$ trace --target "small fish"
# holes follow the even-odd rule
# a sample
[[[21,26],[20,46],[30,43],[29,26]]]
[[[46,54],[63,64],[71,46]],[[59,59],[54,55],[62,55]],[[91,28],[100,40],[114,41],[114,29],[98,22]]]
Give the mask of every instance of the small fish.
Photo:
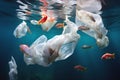
[[[57,23],[56,26],[58,28],[63,28],[64,27],[64,23]]]
[[[93,47],[89,45],[88,45],[84,45],[80,48],[84,49],[88,49]]]
[[[80,26],[79,28],[78,26],[78,30],[89,30],[90,28],[84,26]]]
[[[115,58],[115,54],[114,53],[110,54],[112,53],[106,53],[102,55],[101,59],[106,60],[110,59],[114,59]]]
[[[86,68],[80,65],[76,65],[75,67],[74,65],[74,69],[78,70],[79,71],[84,71],[88,68]]]
[[[46,22],[48,17],[46,16],[48,15],[44,15],[38,22],[38,24],[42,24]]]

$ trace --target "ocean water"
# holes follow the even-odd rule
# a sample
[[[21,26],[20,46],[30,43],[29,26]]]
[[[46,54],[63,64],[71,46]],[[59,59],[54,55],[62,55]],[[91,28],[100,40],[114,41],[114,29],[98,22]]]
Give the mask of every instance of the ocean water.
[[[0,80],[9,80],[9,76],[8,74],[9,70],[8,61],[10,61],[12,55],[14,57],[18,66],[18,80],[120,80],[120,1],[110,0],[106,0],[106,5],[104,5],[102,10],[103,12],[101,15],[105,26],[108,30],[108,32],[107,36],[108,36],[110,41],[109,46],[103,49],[99,49],[96,44],[94,39],[91,37],[82,32],[78,32],[81,36],[81,37],[72,56],[71,55],[68,59],[61,61],[55,62],[49,67],[44,67],[37,65],[33,65],[27,66],[24,61],[23,58],[23,54],[20,52],[19,47],[20,44],[27,44],[29,45],[36,39],[41,35],[44,34],[49,38],[62,33],[62,29],[53,28],[48,32],[42,31],[41,27],[38,26],[36,27],[32,25],[28,22],[28,26],[29,26],[32,32],[32,34],[28,34],[24,37],[20,39],[16,39],[13,35],[13,32],[17,25],[23,21],[17,18],[16,8],[17,10],[19,5],[20,4],[16,3],[16,0],[0,0]],[[101,60],[101,56],[106,52],[115,53],[115,59],[109,60]],[[88,69],[87,70],[83,72],[75,70],[74,66],[79,64],[84,66]],[[91,45],[94,47],[93,48],[85,50],[86,49],[81,49],[81,46],[85,44]]]

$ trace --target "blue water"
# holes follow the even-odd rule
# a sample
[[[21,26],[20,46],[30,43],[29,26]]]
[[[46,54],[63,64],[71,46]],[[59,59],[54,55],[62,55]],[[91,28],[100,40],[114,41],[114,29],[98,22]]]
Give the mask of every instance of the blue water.
[[[23,55],[20,51],[19,49],[19,45],[24,43],[29,45],[38,37],[43,34],[44,34],[49,38],[50,38],[58,34],[61,34],[62,30],[63,29],[60,29],[52,28],[48,33],[41,30],[41,28],[39,27],[31,26],[33,25],[29,24],[28,25],[33,33],[28,35],[20,39],[16,39],[13,35],[13,32],[17,25],[23,21],[19,19],[16,16],[16,9],[18,8],[18,4],[13,0],[1,0],[0,3],[0,80],[9,80],[9,76],[8,75],[9,69],[8,62],[11,58],[11,56],[15,56],[14,57],[18,66],[18,80],[120,80],[120,2],[117,0],[106,0],[106,4],[103,9],[103,14],[101,15],[103,19],[105,27],[109,30],[108,35],[110,42],[109,46],[103,49],[99,49],[96,45],[95,40],[84,33],[80,32],[78,32],[81,36],[81,37],[75,50],[74,54],[67,59],[62,61],[54,62],[51,66],[46,68],[38,65],[34,65],[28,66],[24,63],[23,59]],[[106,52],[115,53],[115,59],[111,60],[101,60],[101,56]],[[83,65],[88,69],[84,72],[76,71],[73,67],[78,64]],[[82,44],[88,44],[94,46],[93,48],[86,50],[81,49]]]

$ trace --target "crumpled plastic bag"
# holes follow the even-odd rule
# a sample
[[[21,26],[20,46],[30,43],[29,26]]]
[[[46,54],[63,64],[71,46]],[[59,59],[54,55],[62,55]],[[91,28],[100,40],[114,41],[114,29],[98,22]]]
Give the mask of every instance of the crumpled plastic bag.
[[[13,34],[16,38],[21,38],[27,34],[27,32],[31,32],[30,31],[29,27],[28,27],[26,22],[24,21],[18,25],[14,31]]]
[[[60,60],[64,60],[66,59],[73,54],[75,48],[78,40],[80,37],[78,33],[77,35],[77,27],[76,27],[72,25],[69,24],[70,22],[71,23],[75,25],[74,23],[68,20],[66,22],[67,25],[68,23],[69,25],[65,26],[63,33],[61,35],[57,35],[52,38],[48,40],[47,41],[47,37],[44,35],[40,36],[30,47],[26,52],[28,54],[24,54],[24,61],[25,61],[27,65],[34,64],[36,64],[44,66],[50,66],[48,65],[52,64],[52,62]]]
[[[10,80],[17,80],[17,74],[18,74],[16,61],[15,61],[14,57],[11,57],[11,61],[8,62],[10,70],[9,72],[9,76]]]
[[[96,40],[97,45],[102,48],[107,47],[109,43],[108,37],[106,36],[108,31],[104,26],[104,24],[103,24],[101,16],[98,14],[94,14],[84,10],[77,10],[76,13],[76,24],[79,26],[84,26],[89,28],[89,30],[82,30],[82,31],[90,36],[95,38]]]

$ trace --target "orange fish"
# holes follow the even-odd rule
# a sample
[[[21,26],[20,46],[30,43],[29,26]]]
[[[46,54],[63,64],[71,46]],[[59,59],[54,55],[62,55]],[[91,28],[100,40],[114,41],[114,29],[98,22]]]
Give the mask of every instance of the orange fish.
[[[56,26],[58,28],[63,28],[64,27],[64,23],[57,23]]]
[[[47,15],[43,15],[43,16],[38,22],[38,24],[43,24],[45,21],[46,23],[47,17],[48,19]]]
[[[106,53],[102,55],[101,59],[105,60],[110,59],[114,59],[115,58],[115,54],[113,53],[114,54],[108,53]]]
[[[76,65],[75,67],[74,65],[74,69],[78,70],[79,71],[84,71],[88,68],[86,68],[80,65]]]

